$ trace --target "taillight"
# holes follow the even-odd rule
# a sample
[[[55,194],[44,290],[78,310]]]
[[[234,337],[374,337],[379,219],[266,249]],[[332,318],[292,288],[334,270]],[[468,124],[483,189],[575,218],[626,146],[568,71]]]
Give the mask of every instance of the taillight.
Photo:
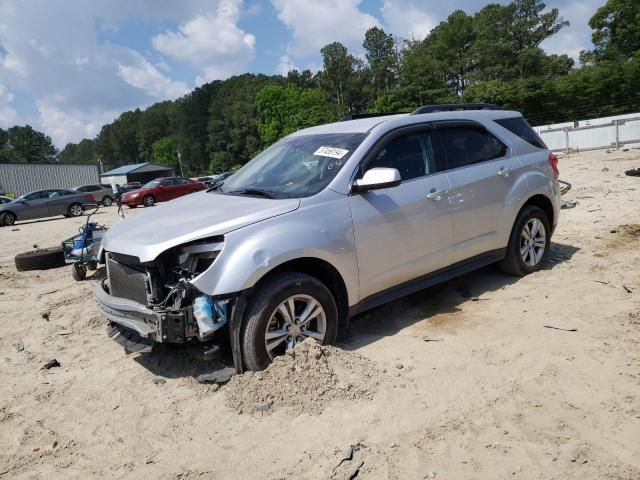
[[[558,167],[558,158],[554,153],[550,152],[549,155],[549,162],[553,170],[555,178],[559,178],[560,175]]]

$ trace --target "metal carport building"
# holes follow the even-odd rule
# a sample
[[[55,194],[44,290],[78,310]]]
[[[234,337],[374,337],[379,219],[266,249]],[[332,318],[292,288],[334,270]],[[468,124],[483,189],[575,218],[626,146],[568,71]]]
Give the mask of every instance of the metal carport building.
[[[123,166],[101,174],[100,177],[102,183],[111,183],[112,176],[116,184],[121,185],[132,182],[139,182],[143,184],[159,177],[170,177],[175,176],[175,168],[163,166],[148,162],[143,163]]]

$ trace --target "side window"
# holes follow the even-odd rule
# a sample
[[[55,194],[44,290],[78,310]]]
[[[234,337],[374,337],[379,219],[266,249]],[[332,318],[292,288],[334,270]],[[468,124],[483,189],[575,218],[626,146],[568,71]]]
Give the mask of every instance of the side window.
[[[161,185],[164,187],[169,187],[173,185],[173,180],[165,180],[161,182]]]
[[[478,129],[467,127],[453,127],[439,130],[439,134],[442,142],[443,148],[446,153],[447,165],[447,169],[452,169],[470,165],[503,157],[507,152],[507,147],[491,133]]]
[[[434,153],[431,134],[423,132],[418,132],[400,136],[390,141],[384,147],[366,166],[367,170],[378,167],[395,168],[398,170],[403,181],[409,180],[430,174],[435,171],[435,164]]]
[[[189,180],[182,178],[177,178],[175,179],[174,180],[174,184],[177,185],[181,185],[185,184],[190,183]]]
[[[86,186],[82,186],[75,189],[79,192],[86,192],[88,191],[88,187]]]
[[[493,120],[498,124],[537,148],[543,149],[547,148],[543,141],[536,133],[524,118],[520,117],[512,117],[508,118]]]
[[[87,189],[88,192],[93,192],[98,191],[102,188],[101,187],[97,185],[94,185],[87,187]]]
[[[39,191],[31,194],[25,197],[25,200],[30,201],[36,200],[43,199],[48,197],[48,192],[46,191]]]

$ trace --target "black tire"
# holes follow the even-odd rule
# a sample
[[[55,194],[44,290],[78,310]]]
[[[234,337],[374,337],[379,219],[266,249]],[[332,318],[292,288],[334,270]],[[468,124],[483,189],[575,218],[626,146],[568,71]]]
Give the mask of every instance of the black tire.
[[[10,212],[6,212],[0,219],[0,226],[12,226],[14,225],[17,218],[16,218],[15,214],[14,214]]]
[[[83,215],[84,209],[82,205],[78,203],[74,203],[68,206],[67,215],[71,217],[78,217]]]
[[[338,313],[335,300],[328,288],[317,279],[305,274],[293,272],[284,272],[267,279],[259,285],[249,301],[244,319],[241,339],[243,359],[247,369],[256,371],[265,369],[271,362],[265,343],[265,336],[268,323],[272,314],[281,303],[293,295],[304,295],[309,296],[320,303],[325,312],[326,328],[323,344],[331,344],[335,342],[338,329]]]
[[[103,197],[102,201],[102,205],[105,207],[109,207],[113,204],[113,200],[110,196],[106,195],[108,196]]]
[[[71,265],[72,275],[73,279],[76,281],[81,281],[85,279],[86,277],[87,272],[87,268],[84,266],[78,264],[78,263],[74,263]]]
[[[62,247],[54,247],[52,248],[44,249],[27,252],[16,255],[14,260],[17,271],[43,270],[61,267],[66,265],[63,252]]]
[[[526,206],[519,213],[511,233],[505,258],[499,262],[500,269],[505,273],[517,276],[524,276],[537,271],[541,269],[548,257],[550,251],[551,235],[551,229],[549,221],[544,211],[536,206]],[[534,265],[530,265],[522,258],[521,249],[525,246],[521,246],[523,231],[526,225],[534,219],[538,219],[543,225],[545,234],[544,249],[542,256]]]
[[[143,206],[146,207],[150,207],[154,206],[155,202],[155,199],[153,195],[146,195],[143,199]]]
[[[88,262],[86,266],[87,270],[89,270],[93,271],[97,270],[98,265],[96,261],[90,261],[92,262]]]

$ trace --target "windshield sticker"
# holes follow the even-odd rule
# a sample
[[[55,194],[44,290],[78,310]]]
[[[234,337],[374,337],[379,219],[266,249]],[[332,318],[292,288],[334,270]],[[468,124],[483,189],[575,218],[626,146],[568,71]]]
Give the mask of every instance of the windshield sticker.
[[[342,149],[333,147],[321,146],[312,155],[328,157],[339,159],[343,158],[347,154],[349,153],[349,150]]]

